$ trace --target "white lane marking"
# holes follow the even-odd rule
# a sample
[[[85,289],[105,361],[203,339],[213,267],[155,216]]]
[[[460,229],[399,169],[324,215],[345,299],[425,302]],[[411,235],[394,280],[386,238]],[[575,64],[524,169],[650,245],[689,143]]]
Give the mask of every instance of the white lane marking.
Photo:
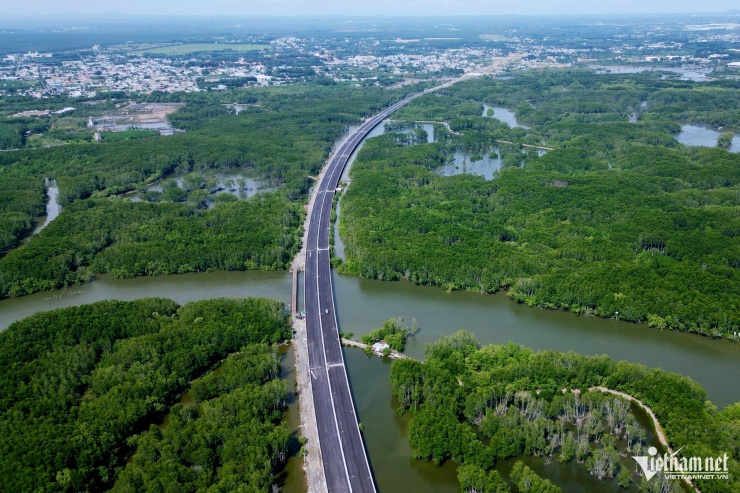
[[[329,377],[329,369],[325,366],[327,362],[326,357],[326,349],[325,347],[323,325],[321,321],[321,316],[318,317],[320,331],[322,335],[321,339],[322,349],[322,355],[327,379],[330,390],[330,396],[332,411],[335,423],[335,429],[339,435],[340,428],[338,424],[337,411],[333,396],[331,390],[331,381]],[[347,465],[346,457],[341,439],[339,439],[340,452],[342,457],[347,484],[350,492],[352,492],[352,486]],[[317,306],[320,310],[321,304],[319,293],[319,280],[318,269],[317,271],[316,280]],[[319,223],[320,224],[323,217],[323,206],[320,210]],[[317,250],[318,248],[318,237],[317,239]]]
[[[317,378],[314,373],[313,370],[313,369],[310,370],[312,377],[313,375],[314,380],[318,379]]]
[[[350,410],[355,419],[353,421],[355,425],[355,429],[361,442],[362,440],[362,434],[359,429],[359,423],[356,416],[350,387],[343,353],[340,351],[341,364],[336,365],[342,367],[347,394],[351,397],[349,399],[352,404]],[[329,287],[329,297],[332,307],[332,313],[334,317],[334,326],[338,332],[339,325],[336,316],[336,311],[333,305],[333,284],[330,278]],[[377,492],[377,489],[371,475],[369,475],[370,481],[369,480],[373,493]],[[365,465],[368,472],[370,471],[369,460],[366,452],[364,453]],[[327,367],[327,377],[329,370]],[[325,353],[323,357],[327,357]],[[323,337],[322,339],[322,345],[323,343]]]
[[[369,121],[367,125],[363,125],[360,130],[367,130],[361,137],[357,136],[350,141],[353,148],[360,144],[367,136],[366,134],[392,112],[408,103],[412,98],[401,102],[386,110],[379,116]],[[345,473],[350,491],[352,491],[352,485],[351,480],[354,476],[350,477],[347,466],[346,459],[343,448],[342,440],[340,438],[340,449],[345,469]],[[344,367],[345,382],[347,383],[347,391],[351,394],[351,390],[349,389],[348,380],[346,376],[346,367],[343,362],[337,363],[324,367],[328,379],[329,366],[333,367],[340,366]],[[326,351],[324,342],[322,318],[321,315],[318,319],[319,323],[319,327],[322,334],[322,338],[323,358],[326,366]],[[334,392],[330,392],[330,398],[332,402],[332,409],[334,416],[336,430],[339,431],[336,409],[333,396]],[[317,271],[316,276],[318,305],[320,308],[320,294],[318,289],[320,276]],[[323,207],[320,207],[318,217],[319,225],[323,216]],[[337,156],[335,155],[330,165],[338,166]],[[328,195],[335,191],[323,190],[324,196],[324,201]],[[367,469],[370,470],[367,455],[364,453]],[[318,250],[329,250],[327,249],[318,249],[319,239],[317,234],[316,245]],[[354,405],[349,411],[355,416]],[[373,486],[373,491],[376,491],[374,483],[370,478],[370,482]],[[336,312],[333,311],[335,325],[336,323]],[[333,292],[333,286],[330,285],[329,293]],[[339,153],[343,153],[345,149],[341,149]],[[351,155],[351,154],[344,154],[345,157]],[[316,207],[317,204],[314,204],[314,212]],[[332,388],[330,380],[329,387]],[[356,418],[354,423],[357,425]],[[304,290],[304,299],[306,294]],[[312,375],[315,377],[312,370]],[[361,436],[358,429],[358,434]],[[344,361],[343,354],[342,361]]]

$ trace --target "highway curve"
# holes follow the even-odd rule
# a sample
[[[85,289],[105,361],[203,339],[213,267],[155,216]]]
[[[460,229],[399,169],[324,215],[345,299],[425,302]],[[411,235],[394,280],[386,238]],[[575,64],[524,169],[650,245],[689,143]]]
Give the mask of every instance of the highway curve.
[[[345,368],[334,305],[329,246],[330,218],[334,195],[344,168],[352,154],[365,136],[386,117],[415,98],[429,91],[424,91],[397,103],[367,120],[349,137],[331,159],[324,176],[317,185],[318,189],[310,214],[306,247],[304,303],[306,314],[307,339],[312,391],[320,445],[328,492],[375,492],[376,488],[360,432]]]

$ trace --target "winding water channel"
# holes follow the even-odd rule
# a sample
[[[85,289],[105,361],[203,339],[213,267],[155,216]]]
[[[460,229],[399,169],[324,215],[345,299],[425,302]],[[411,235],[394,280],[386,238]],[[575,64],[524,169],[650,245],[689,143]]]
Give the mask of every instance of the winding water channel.
[[[36,235],[57,217],[61,211],[61,206],[58,202],[59,189],[55,181],[46,179],[46,183],[47,189],[46,194],[48,198],[46,206],[46,217],[40,218],[38,226],[33,230],[33,235]]]
[[[708,398],[721,408],[740,399],[740,344],[676,332],[665,332],[622,321],[580,317],[570,313],[542,310],[513,303],[503,293],[488,295],[466,292],[448,293],[440,288],[416,286],[410,283],[372,281],[334,274],[335,295],[340,327],[344,333],[354,332],[356,339],[392,317],[416,318],[420,331],[408,340],[406,352],[412,357],[423,358],[425,345],[459,328],[469,329],[482,344],[513,341],[537,349],[570,350],[589,355],[603,354],[691,376],[707,390]],[[412,459],[407,437],[408,416],[398,416],[391,394],[389,378],[390,362],[375,358],[368,358],[359,350],[345,349],[345,357],[359,418],[364,428],[364,436],[379,489],[382,493],[419,491],[432,492],[459,492],[454,463],[449,462],[441,467]],[[220,272],[150,277],[122,280],[104,276],[92,283],[54,292],[39,293],[21,298],[0,300],[0,331],[13,322],[37,312],[109,299],[129,300],[146,297],[167,297],[181,303],[209,298],[260,296],[290,302],[292,276],[287,272]],[[526,458],[528,465],[572,492],[616,492],[616,482],[596,482],[580,464],[546,464],[542,459]],[[294,457],[287,466],[284,491],[295,493],[305,491],[300,458]],[[296,426],[297,405],[294,401],[288,412],[287,423]],[[505,461],[497,466],[504,472],[512,465]],[[290,363],[293,355],[287,354],[285,362]],[[373,134],[382,133],[382,125]]]

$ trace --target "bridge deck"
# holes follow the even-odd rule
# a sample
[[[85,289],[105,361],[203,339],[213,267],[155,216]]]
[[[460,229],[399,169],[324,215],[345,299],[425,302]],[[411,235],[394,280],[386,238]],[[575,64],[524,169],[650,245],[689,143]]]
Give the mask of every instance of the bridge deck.
[[[323,463],[329,492],[375,492],[376,488],[361,435],[345,368],[334,304],[329,251],[330,217],[334,195],[343,171],[350,157],[367,133],[376,126],[391,113],[421,94],[417,94],[394,105],[366,121],[350,136],[332,158],[322,179],[317,185],[318,191],[310,215],[306,249],[305,286],[304,290],[308,349],[311,372],[311,384]]]

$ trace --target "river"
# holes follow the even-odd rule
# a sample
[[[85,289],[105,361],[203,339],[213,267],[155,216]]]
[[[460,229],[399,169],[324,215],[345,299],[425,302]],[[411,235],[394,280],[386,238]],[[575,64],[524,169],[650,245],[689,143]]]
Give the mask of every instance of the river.
[[[622,321],[577,316],[571,313],[533,308],[513,302],[503,293],[488,295],[469,292],[447,292],[442,288],[419,286],[405,282],[385,282],[335,274],[335,295],[340,327],[343,332],[354,332],[355,339],[377,327],[387,318],[402,317],[409,323],[415,318],[421,330],[406,343],[406,353],[413,357],[423,358],[425,344],[462,327],[473,332],[482,344],[515,342],[537,349],[569,350],[588,355],[603,354],[691,376],[707,390],[708,398],[721,408],[740,399],[740,343],[708,338],[675,331],[659,331],[646,326]],[[130,300],[147,297],[166,297],[182,303],[208,298],[260,296],[290,302],[291,275],[284,271],[248,271],[203,273],[122,279],[103,276],[95,282],[52,292],[45,292],[0,301],[0,331],[11,323],[37,312],[109,299]]]
[[[87,284],[72,286],[66,289],[50,292],[42,292],[19,298],[0,300],[0,330],[7,328],[13,321],[21,319],[40,311],[46,311],[69,306],[74,306],[108,299],[131,300],[149,297],[159,297],[170,298],[181,304],[202,299],[224,297],[263,297],[281,300],[290,304],[291,282],[290,274],[284,271],[250,271],[246,272],[229,272],[197,273],[152,277],[142,277],[131,279],[117,279],[107,275],[99,276],[98,280]]]

